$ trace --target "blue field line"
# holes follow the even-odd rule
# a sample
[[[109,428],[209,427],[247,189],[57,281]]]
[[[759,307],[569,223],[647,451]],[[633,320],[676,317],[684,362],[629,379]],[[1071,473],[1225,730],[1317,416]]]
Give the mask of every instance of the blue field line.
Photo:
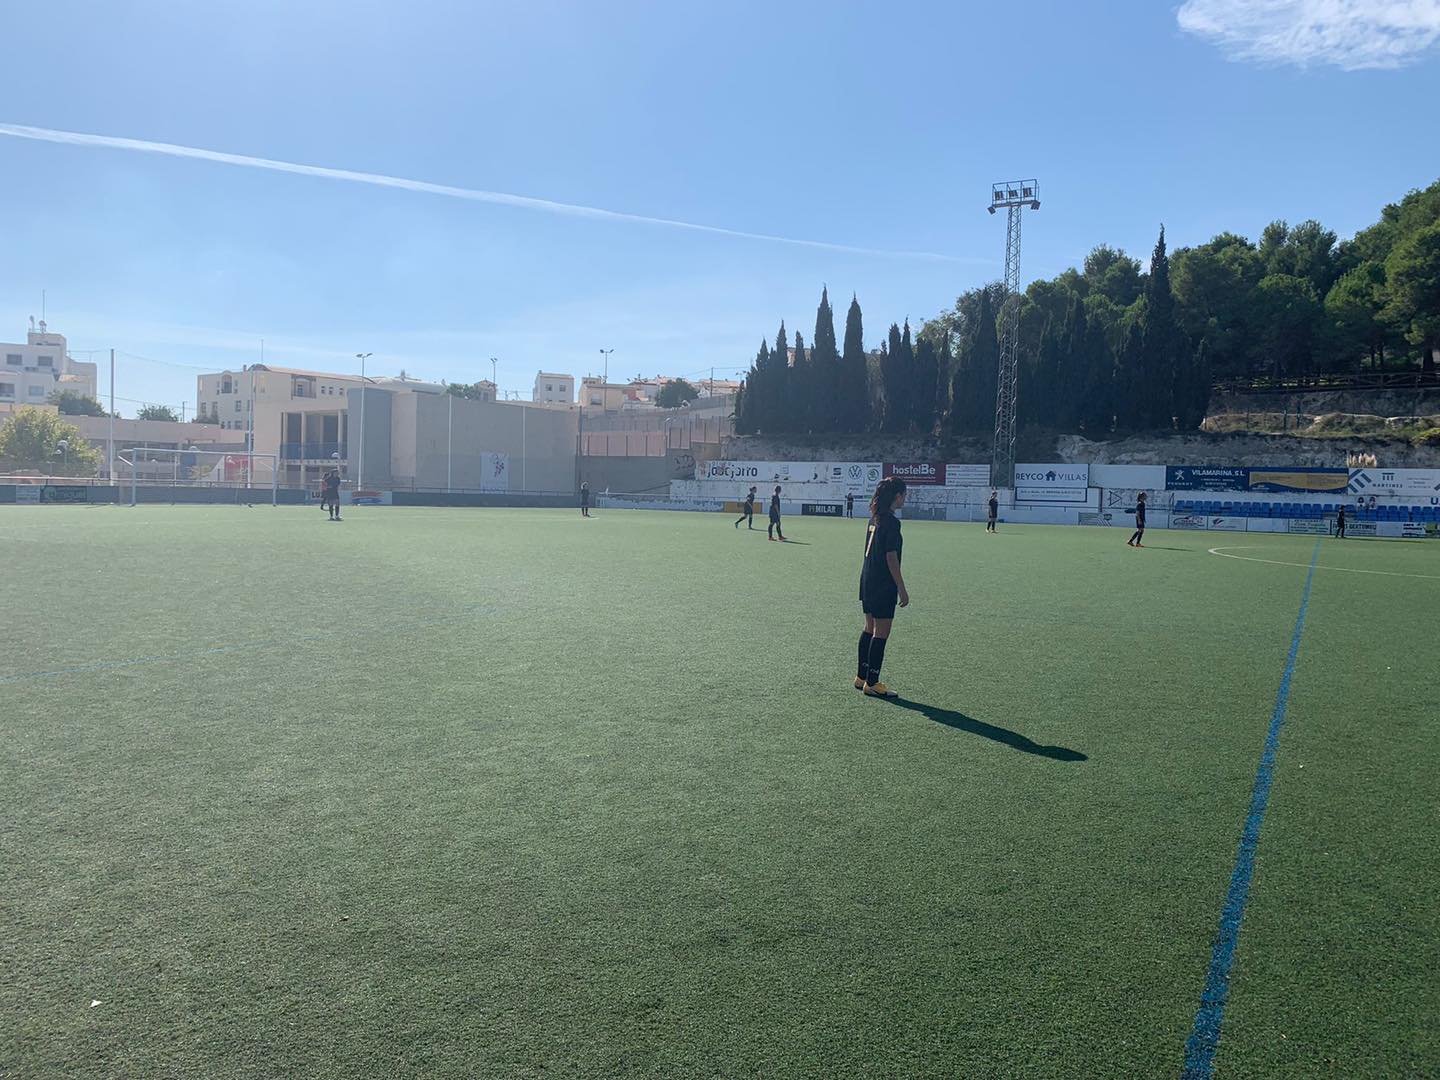
[[[1280,734],[1285,719],[1291,685],[1321,546],[1317,540],[1310,564],[1282,678],[1278,689],[1268,731],[1252,791],[1250,803],[1215,940],[1201,1000],[1186,1047],[1181,1080],[1211,1080],[1215,1055],[1219,1042],[1230,985],[1230,977],[1253,874],[1256,849],[1271,790]]]
[[[345,630],[289,635],[279,638],[206,647],[170,653],[134,657],[111,661],[100,661],[54,669],[6,674],[0,674],[0,685],[22,681],[88,674],[127,668],[200,658],[242,650],[263,650],[314,641],[336,641],[379,633],[386,633],[456,621],[478,614],[499,614],[507,608],[492,604],[476,604],[440,615],[397,623],[393,621]]]

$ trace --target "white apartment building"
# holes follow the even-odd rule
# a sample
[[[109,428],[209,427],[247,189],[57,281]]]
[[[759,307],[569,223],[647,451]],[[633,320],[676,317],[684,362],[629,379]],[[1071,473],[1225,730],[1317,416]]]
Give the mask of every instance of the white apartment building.
[[[75,361],[68,355],[66,339],[62,334],[49,332],[43,320],[37,330],[29,330],[25,344],[0,342],[0,403],[15,405],[44,405],[54,393],[68,391],[94,398],[97,390],[97,367],[95,363]]]
[[[573,404],[575,400],[575,378],[571,375],[542,372],[537,372],[532,398],[534,402],[540,403]]]

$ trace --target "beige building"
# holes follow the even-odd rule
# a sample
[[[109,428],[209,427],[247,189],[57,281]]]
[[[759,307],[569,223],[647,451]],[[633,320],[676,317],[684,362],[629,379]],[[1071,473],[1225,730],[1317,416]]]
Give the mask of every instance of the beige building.
[[[253,429],[255,453],[279,455],[280,483],[291,485],[314,483],[338,460],[343,464],[347,458],[347,408],[349,391],[365,385],[377,386],[378,380],[347,375],[256,364],[240,370],[201,375],[197,379],[197,414],[216,420],[222,430],[236,436],[243,447]],[[427,388],[433,385],[404,379],[404,384]]]
[[[17,406],[46,404],[53,394],[68,391],[94,399],[97,389],[97,364],[74,360],[68,355],[67,342],[63,335],[50,332],[42,320],[38,330],[30,329],[25,343],[0,343],[0,403]]]
[[[575,380],[573,375],[538,372],[535,381],[532,398],[535,403],[571,405],[575,400]]]

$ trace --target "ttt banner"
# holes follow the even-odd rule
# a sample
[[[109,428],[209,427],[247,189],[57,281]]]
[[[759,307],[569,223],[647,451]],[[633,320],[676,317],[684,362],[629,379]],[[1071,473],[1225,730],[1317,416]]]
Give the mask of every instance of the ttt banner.
[[[1330,492],[1345,493],[1350,477],[1349,470],[1344,468],[1268,469],[1251,468],[1249,472],[1249,490],[1260,492],[1305,492],[1309,493]]]

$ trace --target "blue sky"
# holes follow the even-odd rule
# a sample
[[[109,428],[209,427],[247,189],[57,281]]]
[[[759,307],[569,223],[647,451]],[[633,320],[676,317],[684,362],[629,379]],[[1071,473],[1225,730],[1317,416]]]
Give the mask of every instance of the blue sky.
[[[643,3],[212,0],[208,3],[50,1],[10,6],[0,123],[142,140],[395,177],[854,248],[866,253],[775,242],[141,152],[0,136],[0,203],[6,215],[0,273],[0,340],[16,340],[47,290],[49,322],[80,352],[118,348],[121,412],[141,401],[194,404],[194,371],[258,360],[303,367],[353,369],[352,353],[373,351],[372,370],[464,382],[488,376],[495,355],[502,389],[528,390],[536,370],[598,371],[601,348],[614,348],[610,375],[732,373],[783,318],[809,340],[822,282],[840,307],[858,292],[872,344],[894,319],[923,320],[1001,270],[1004,222],[983,212],[991,180],[1038,176],[1044,207],[1026,221],[1024,277],[1052,276],[1104,241],[1145,257],[1163,220],[1173,247],[1202,241],[1223,228],[1256,235],[1269,219],[1317,217],[1344,236],[1373,221],[1382,205],[1440,177],[1433,104],[1440,99],[1440,0],[1188,0],[1184,3],[1031,3],[1008,25],[986,3]]]

